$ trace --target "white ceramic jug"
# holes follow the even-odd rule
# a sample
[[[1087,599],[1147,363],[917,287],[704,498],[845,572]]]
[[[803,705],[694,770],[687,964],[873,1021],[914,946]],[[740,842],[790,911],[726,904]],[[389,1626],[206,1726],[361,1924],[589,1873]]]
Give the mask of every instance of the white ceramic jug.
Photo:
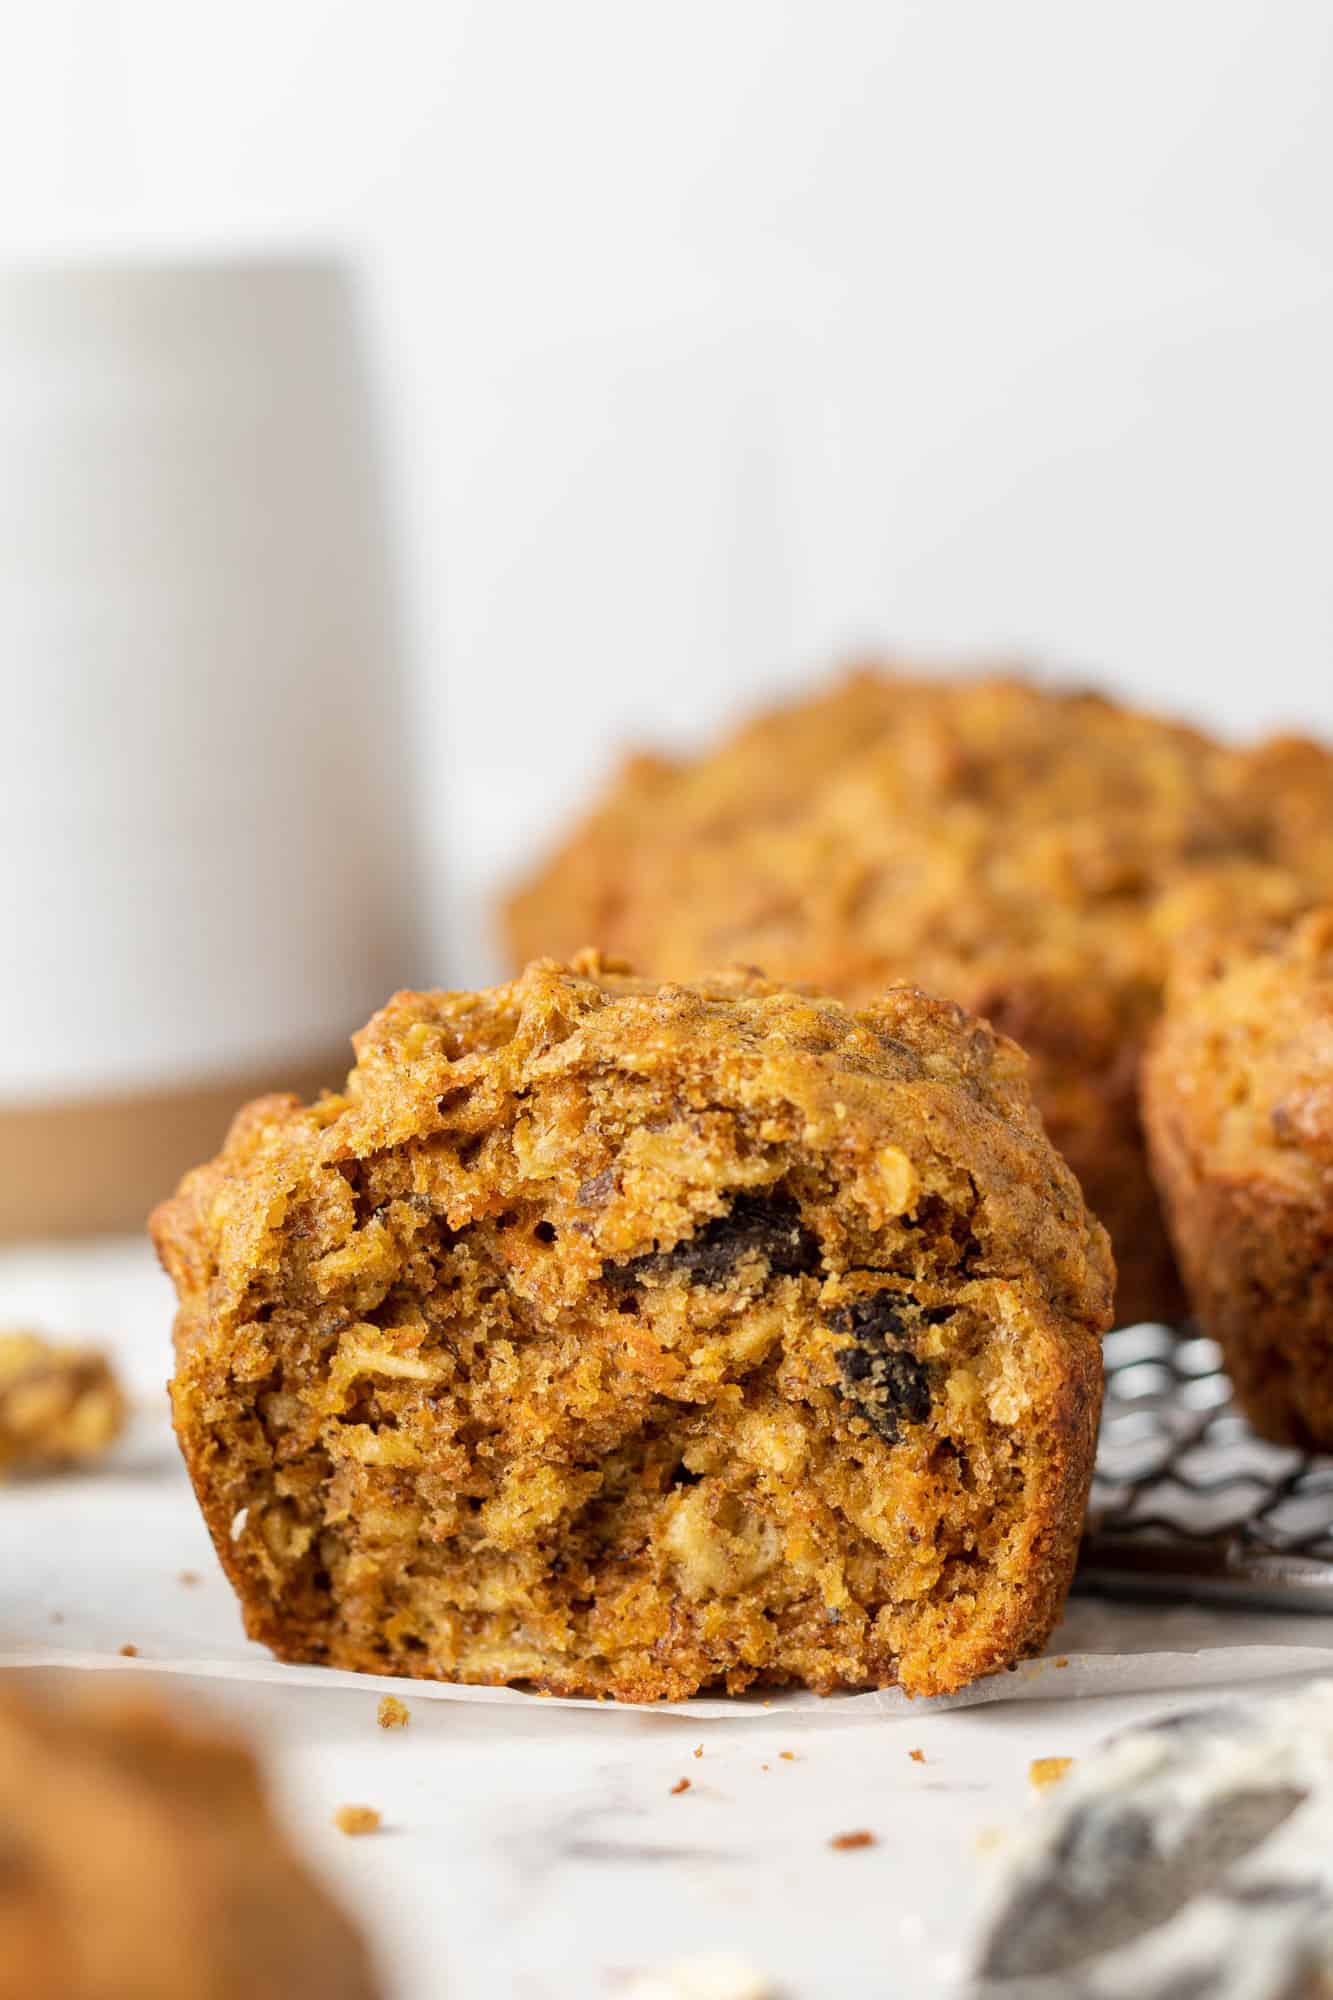
[[[334,261],[271,261],[12,270],[0,276],[0,931],[0,1235],[130,1225],[198,1149],[215,1146],[231,1105],[255,1087],[339,1080],[350,1059],[345,1038],[394,987],[419,978],[414,820],[399,652],[365,372],[348,276]]]

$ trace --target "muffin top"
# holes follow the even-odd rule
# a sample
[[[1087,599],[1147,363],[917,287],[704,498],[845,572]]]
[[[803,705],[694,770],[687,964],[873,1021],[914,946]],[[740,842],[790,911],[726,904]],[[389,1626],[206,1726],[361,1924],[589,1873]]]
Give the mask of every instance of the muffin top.
[[[902,978],[955,998],[1054,1053],[1059,1014],[1078,1021],[1079,1061],[1100,1044],[1108,1060],[1155,1015],[1170,944],[1206,903],[1287,911],[1308,900],[1310,880],[1333,890],[1333,757],[1295,738],[1239,752],[1190,728],[1120,706],[1092,692],[1055,690],[1010,676],[938,679],[862,670],[817,696],[765,714],[695,760],[631,759],[604,801],[509,906],[510,936],[518,953],[571,950],[589,940],[629,954],[645,969],[687,978],[716,963],[743,962],[859,1000]]]
[[[1333,1194],[1333,906],[1324,905],[1287,924],[1241,924],[1180,954],[1169,983],[1166,1010],[1152,1056],[1154,1088],[1179,1102],[1188,1114],[1184,1125],[1197,1164],[1215,1175],[1244,1178],[1260,1174],[1295,1193]]]

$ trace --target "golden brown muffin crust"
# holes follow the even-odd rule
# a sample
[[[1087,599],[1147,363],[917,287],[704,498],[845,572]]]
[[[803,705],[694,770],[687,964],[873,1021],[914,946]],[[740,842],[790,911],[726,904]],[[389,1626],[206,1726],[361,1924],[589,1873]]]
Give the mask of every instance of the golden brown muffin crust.
[[[1324,907],[1289,925],[1243,926],[1182,954],[1170,984],[1165,1014],[1143,1068],[1144,1114],[1152,1158],[1187,1283],[1200,1322],[1222,1345],[1239,1399],[1258,1429],[1278,1441],[1333,1448],[1333,908]]]
[[[48,1703],[10,1689],[0,1692],[0,2000],[303,2000],[375,2000],[377,1989],[361,1938],[290,1852],[271,1815],[254,1760],[228,1737],[185,1722],[146,1698],[97,1692]]]
[[[1142,1146],[1136,1079],[1143,1040],[1157,1012],[1174,929],[1204,883],[1225,878],[1228,896],[1309,902],[1309,880],[1333,893],[1333,816],[1320,843],[1311,832],[1333,802],[1333,762],[1319,747],[1290,738],[1242,755],[1190,729],[1083,692],[1061,691],[1010,677],[941,680],[863,671],[813,697],[763,715],[693,761],[633,760],[605,799],[508,905],[508,933],[516,960],[594,940],[659,975],[685,978],[729,960],[762,966],[777,979],[808,980],[859,1005],[903,979],[952,997],[1021,1041],[1033,1059],[1033,1087],[1055,1145],[1068,1157],[1117,1248],[1120,1319],[1177,1316],[1182,1300]]]
[[[952,1004],[897,988],[861,1012],[742,973],[661,986],[588,953],[569,968],[547,960],[487,994],[399,994],[359,1037],[346,1093],[309,1107],[273,1098],[241,1115],[219,1160],[193,1174],[154,1219],[154,1237],[180,1295],[173,1399],[178,1433],[210,1528],[255,1635],[286,1656],[364,1668],[648,1699],[756,1681],[950,1688],[1042,1644],[1068,1584],[1089,1477],[1112,1275],[1106,1241],[1032,1109],[1021,1052]]]

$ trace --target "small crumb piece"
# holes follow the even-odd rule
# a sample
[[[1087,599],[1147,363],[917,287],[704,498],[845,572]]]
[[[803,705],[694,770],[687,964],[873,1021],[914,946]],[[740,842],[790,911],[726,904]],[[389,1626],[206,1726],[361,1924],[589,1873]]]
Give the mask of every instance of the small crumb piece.
[[[357,1804],[345,1804],[337,1808],[333,1816],[333,1823],[344,1835],[359,1836],[375,1832],[382,1826],[381,1813],[373,1807]]]
[[[1070,1664],[1069,1656],[1059,1656],[1054,1660],[1053,1665],[1056,1669],[1062,1669],[1067,1668]]]
[[[693,1751],[693,1756],[697,1759],[702,1758],[703,1754],[703,1745],[699,1744]]]
[[[784,1750],[779,1753],[780,1758],[785,1761],[796,1761],[796,1753],[789,1750]]]
[[[1074,1761],[1070,1756],[1055,1756],[1031,1760],[1028,1773],[1031,1784],[1038,1790],[1044,1790],[1060,1782]]]
[[[126,1657],[137,1657],[139,1653],[137,1645],[130,1643],[126,1643],[120,1646],[119,1651],[120,1655]]]
[[[917,1763],[923,1764],[927,1761],[923,1749],[919,1748],[913,1748],[908,1753],[911,1760]]]
[[[845,1851],[869,1847],[877,1844],[877,1836],[869,1830],[858,1829],[833,1836],[829,1842],[830,1847],[838,1851]]]
[[[670,1789],[672,1795],[677,1795],[683,1793],[691,1788],[691,1780],[687,1777],[681,1777]]]
[[[769,1771],[770,1766],[767,1762],[761,1763],[761,1770],[765,1772]]]
[[[195,1587],[201,1582],[200,1574],[196,1571],[189,1569],[183,1569],[178,1574],[178,1580],[184,1587]]]
[[[1006,1836],[1002,1829],[993,1825],[980,1827],[975,1834],[973,1845],[975,1851],[979,1856],[993,1852],[1004,1845]]]
[[[404,1702],[392,1695],[385,1695],[378,1703],[377,1714],[378,1725],[384,1730],[405,1728],[410,1720],[410,1711]]]

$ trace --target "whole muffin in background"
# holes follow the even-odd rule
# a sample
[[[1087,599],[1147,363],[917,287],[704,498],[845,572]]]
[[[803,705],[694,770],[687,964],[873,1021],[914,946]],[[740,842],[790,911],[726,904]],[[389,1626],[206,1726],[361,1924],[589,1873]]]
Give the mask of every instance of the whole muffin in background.
[[[1239,1401],[1259,1432],[1279,1442],[1333,1450],[1333,908],[1323,907],[1292,925],[1242,931],[1183,956],[1169,987],[1166,1010],[1143,1068],[1143,1105],[1151,1156],[1190,1296],[1200,1323],[1221,1344]]]
[[[955,999],[1019,1041],[1033,1058],[1033,1088],[1050,1134],[1111,1234],[1119,1273],[1118,1320],[1179,1318],[1184,1300],[1145,1157],[1137,1100],[1138,1066],[1176,936],[1199,921],[1200,905],[1289,909],[1333,889],[1333,760],[1317,746],[1293,740],[1240,753],[1180,725],[1121,707],[1093,693],[1056,691],[1015,678],[929,679],[866,671],[752,721],[696,759],[633,758],[589,817],[507,905],[508,933],[516,963],[544,950],[564,954],[591,939],[656,975],[687,978],[712,965],[744,962],[779,980],[807,981],[859,1005],[904,979]]]
[[[0,2000],[307,2000],[376,2000],[379,1989],[359,1934],[291,1851],[270,1812],[255,1762],[248,1752],[210,1725],[206,1730],[145,1697],[101,1690],[49,1701],[11,1687],[0,1690]]]
[[[206,1520],[253,1635],[284,1657],[364,1670],[648,1701],[757,1684],[947,1692],[1041,1647],[1063,1606],[1082,1524],[1101,1397],[1100,1335],[1109,1323],[1113,1275],[1107,1241],[1032,1107],[1023,1053],[952,1003],[896,988],[862,1011],[741,974],[662,986],[589,954],[567,967],[545,960],[493,992],[397,995],[356,1040],[358,1060],[341,1097],[262,1100],[239,1117],[224,1150],[155,1215],[154,1238],[178,1292],[175,1425]]]

